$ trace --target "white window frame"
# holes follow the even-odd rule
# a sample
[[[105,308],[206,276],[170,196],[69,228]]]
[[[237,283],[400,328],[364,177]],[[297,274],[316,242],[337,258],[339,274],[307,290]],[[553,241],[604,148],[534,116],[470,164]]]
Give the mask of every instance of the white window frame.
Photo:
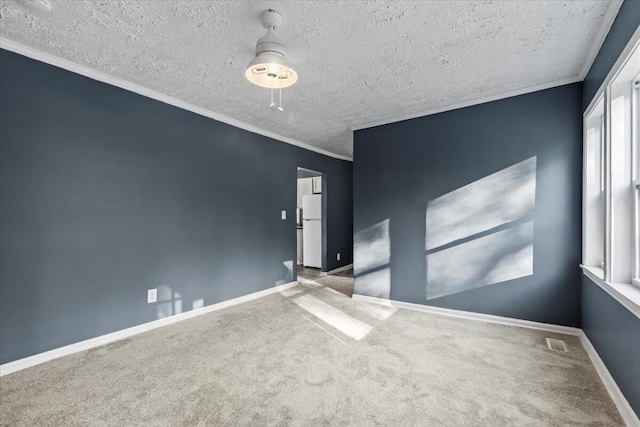
[[[634,79],[632,91],[632,107],[631,111],[632,121],[632,144],[631,148],[632,164],[633,206],[633,234],[634,238],[633,247],[633,260],[632,283],[637,286],[640,286],[640,139],[639,135],[640,125],[640,74]]]
[[[601,270],[604,278],[605,262],[605,253],[606,237],[604,216],[605,206],[604,202],[605,196],[605,175],[604,171],[605,157],[605,152],[604,94],[597,99],[595,106],[585,113],[583,124],[583,229],[582,241],[583,245],[583,251],[582,256],[583,264]],[[598,135],[597,141],[589,137],[591,128],[595,128]],[[594,211],[594,197],[597,197],[598,209]],[[594,179],[593,174],[597,175],[598,179]],[[597,190],[592,187],[597,183]]]
[[[640,103],[640,75],[633,79],[628,75],[634,68],[637,73],[640,54],[640,27],[634,34],[585,111],[583,117],[584,132],[583,139],[584,148],[583,189],[583,263],[581,267],[586,275],[638,317],[640,317],[640,125],[639,121]],[[614,202],[612,188],[612,133],[612,117],[611,111],[612,91],[619,92],[623,86],[629,82],[627,95],[630,95],[630,120],[630,140],[624,139],[631,144],[631,164],[625,163],[627,172],[631,172],[631,184],[628,188],[632,191],[628,222],[633,236],[619,233],[629,233],[626,219],[623,227],[616,229],[612,222]],[[598,114],[599,103],[604,100],[603,128],[601,134],[604,138],[602,155],[603,167],[601,171],[604,186],[603,191],[604,202],[602,207],[604,243],[603,265],[584,265],[588,255],[599,249],[587,240],[588,196],[587,183],[588,139],[588,121],[594,114]],[[626,283],[616,283],[612,280],[612,270],[616,277],[630,277]],[[631,244],[628,249],[624,249],[630,238]],[[629,258],[629,248],[633,254]],[[590,255],[589,259],[593,262],[594,258]],[[628,272],[620,275],[619,271]]]
[[[604,136],[603,157],[603,167],[602,171],[604,184],[604,188],[603,192],[604,198],[604,256],[603,271],[604,280],[610,282],[612,274],[612,204],[611,177],[611,125],[612,121],[611,112],[611,94],[610,85],[605,89],[604,114],[604,128],[601,130]]]

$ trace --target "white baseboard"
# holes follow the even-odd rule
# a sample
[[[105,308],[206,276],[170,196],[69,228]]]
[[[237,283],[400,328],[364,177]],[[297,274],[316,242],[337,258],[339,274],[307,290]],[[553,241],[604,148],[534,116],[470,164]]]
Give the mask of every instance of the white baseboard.
[[[351,268],[353,268],[353,263],[335,269],[328,272],[327,273],[328,275],[335,274],[340,272],[345,271]]]
[[[578,336],[582,333],[582,329],[571,327],[544,323],[479,313],[457,310],[404,302],[380,298],[356,294],[354,294],[352,299],[356,300],[379,304],[401,308],[454,317],[500,324],[527,328]]]
[[[52,360],[58,358],[100,346],[145,332],[181,321],[253,300],[285,290],[299,284],[296,280],[288,283],[218,303],[165,318],[153,321],[118,331],[72,344],[21,359],[0,365],[0,376],[2,376]]]
[[[582,344],[598,374],[627,426],[632,427],[640,427],[640,420],[626,399],[621,391],[594,347],[584,332],[582,330],[579,337]]]

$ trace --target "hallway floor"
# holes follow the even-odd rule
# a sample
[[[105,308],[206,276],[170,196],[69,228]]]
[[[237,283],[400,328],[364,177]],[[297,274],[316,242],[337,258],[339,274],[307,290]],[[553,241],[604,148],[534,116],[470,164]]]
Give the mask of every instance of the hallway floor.
[[[322,272],[319,268],[306,267],[302,265],[298,265],[297,268],[298,269],[297,274],[298,278],[309,279],[314,279],[321,276]]]
[[[298,275],[298,283],[305,283],[310,281],[314,284],[319,284],[335,290],[350,298],[351,298],[354,292],[354,285],[353,268],[340,272],[329,275],[320,276],[320,270],[306,268],[299,266]]]
[[[6,426],[59,425],[117,426],[150,424],[158,426],[200,425],[294,425],[388,425],[491,426],[538,425],[550,426],[589,425],[622,426],[622,420],[577,337],[369,304],[353,300],[329,288],[309,283],[252,301],[193,318],[94,349],[69,356],[1,377],[0,386],[1,425]],[[549,336],[566,342],[568,353],[550,350],[544,341]]]

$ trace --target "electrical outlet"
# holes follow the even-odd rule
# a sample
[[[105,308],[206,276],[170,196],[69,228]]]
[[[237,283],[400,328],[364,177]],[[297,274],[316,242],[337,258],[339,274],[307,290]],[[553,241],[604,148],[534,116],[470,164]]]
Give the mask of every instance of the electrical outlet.
[[[286,220],[286,210],[282,210],[281,214],[281,218],[282,220]]]
[[[149,289],[147,295],[147,297],[148,303],[153,303],[157,302],[157,289]]]
[[[341,258],[341,254],[339,253],[337,253],[337,259],[339,262]]]

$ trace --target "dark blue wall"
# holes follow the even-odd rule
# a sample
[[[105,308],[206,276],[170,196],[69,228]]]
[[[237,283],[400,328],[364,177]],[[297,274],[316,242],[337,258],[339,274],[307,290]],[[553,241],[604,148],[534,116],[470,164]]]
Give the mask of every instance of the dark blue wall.
[[[390,258],[390,284],[390,299],[570,326],[580,325],[581,206],[582,154],[581,84],[578,83],[470,107],[354,132],[354,232],[356,236],[385,220],[389,220]],[[536,158],[536,173],[535,209],[529,214],[533,220],[533,275],[518,278],[427,300],[425,291],[428,287],[427,264],[425,255],[426,209],[429,202],[467,185],[532,157]],[[371,286],[355,248],[356,293],[367,294]],[[485,279],[490,272],[481,271],[469,275],[469,287],[477,279]],[[491,263],[508,262],[512,254],[510,250],[498,255]],[[477,267],[471,261],[464,266],[472,270]],[[489,210],[496,208],[490,204],[483,207]]]
[[[587,277],[583,275],[582,282],[582,328],[635,412],[640,415],[640,319],[617,301]]]
[[[635,412],[640,415],[640,320],[603,290],[584,275],[582,281],[582,326],[584,331]],[[584,82],[583,89],[583,109],[586,109],[597,91],[640,24],[640,0],[625,0]]]
[[[583,112],[587,108],[592,99],[622,52],[626,46],[629,40],[640,24],[640,0],[625,0],[622,5],[614,22],[604,42],[583,82]]]
[[[352,263],[352,164],[254,134],[0,49],[0,354],[0,364],[156,319],[158,304],[146,304],[146,289],[166,285],[172,289],[172,297],[186,312],[200,298],[208,305],[295,280],[295,271],[289,271],[284,262],[296,260],[296,183],[298,166],[326,173],[328,190],[328,270]],[[279,219],[283,208],[289,213],[286,222]],[[336,262],[336,252],[342,253],[342,261]]]

